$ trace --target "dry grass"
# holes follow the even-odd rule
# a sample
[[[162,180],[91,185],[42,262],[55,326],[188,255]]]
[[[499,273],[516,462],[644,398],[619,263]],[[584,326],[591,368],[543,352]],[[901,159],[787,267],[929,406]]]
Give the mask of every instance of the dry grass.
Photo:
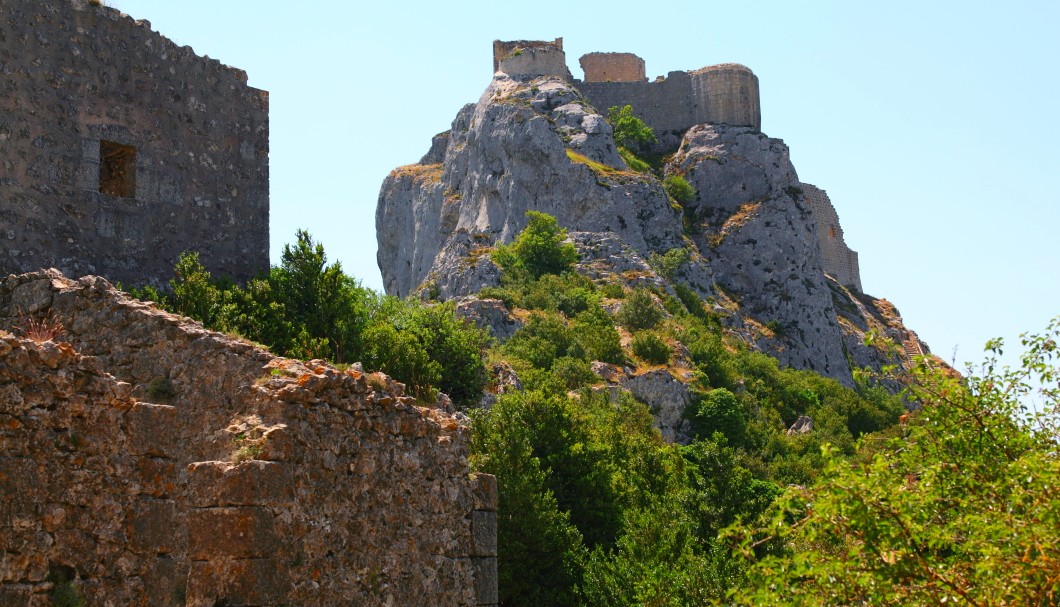
[[[392,177],[409,177],[419,185],[425,183],[436,183],[441,181],[443,170],[443,166],[441,163],[424,165],[416,164],[399,167],[393,170],[390,175]]]
[[[28,339],[37,343],[43,343],[49,341],[53,341],[61,335],[65,329],[62,323],[47,316],[40,319],[34,319],[19,312],[19,322],[16,327],[25,339]]]

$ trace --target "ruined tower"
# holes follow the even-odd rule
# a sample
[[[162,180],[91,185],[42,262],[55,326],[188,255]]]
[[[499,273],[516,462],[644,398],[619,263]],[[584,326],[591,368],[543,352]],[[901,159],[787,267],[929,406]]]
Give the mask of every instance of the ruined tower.
[[[136,21],[119,11],[84,0],[36,0],[4,3],[4,18],[0,23],[0,68],[5,86],[0,107],[0,273],[14,273],[54,266],[69,275],[96,274],[128,284],[164,284],[181,251],[198,251],[206,268],[242,281],[268,268],[269,173],[268,93],[248,86],[246,73],[197,54],[152,31],[148,21]]]

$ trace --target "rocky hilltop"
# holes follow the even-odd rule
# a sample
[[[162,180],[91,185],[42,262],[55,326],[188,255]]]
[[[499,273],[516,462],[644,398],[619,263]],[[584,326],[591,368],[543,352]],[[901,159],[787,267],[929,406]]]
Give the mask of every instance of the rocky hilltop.
[[[488,254],[493,245],[510,241],[526,224],[527,210],[552,214],[569,232],[582,257],[580,267],[600,282],[644,283],[672,292],[673,284],[685,283],[711,304],[732,332],[791,367],[813,370],[852,386],[852,369],[907,363],[927,348],[906,328],[892,305],[859,292],[860,280],[846,287],[824,271],[817,221],[783,141],[765,135],[752,126],[702,123],[666,136],[678,143],[659,173],[633,171],[621,157],[603,108],[595,108],[555,59],[559,49],[546,43],[543,48],[516,48],[498,62],[499,69],[478,102],[461,108],[449,131],[436,136],[427,154],[416,164],[395,169],[382,185],[376,214],[379,264],[388,294],[457,299],[498,283],[499,271]],[[672,276],[662,277],[645,261],[678,248],[685,248],[688,258]],[[671,175],[682,175],[695,189],[695,197],[682,206],[668,196],[661,179]],[[867,347],[865,337],[872,332],[889,339]]]

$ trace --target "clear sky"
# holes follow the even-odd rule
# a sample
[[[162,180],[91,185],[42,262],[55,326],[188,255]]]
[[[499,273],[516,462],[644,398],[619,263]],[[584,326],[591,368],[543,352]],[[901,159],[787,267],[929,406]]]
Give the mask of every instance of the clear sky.
[[[475,102],[491,79],[493,39],[564,39],[570,69],[579,78],[578,56],[591,51],[634,52],[646,60],[648,77],[730,61],[748,65],[760,78],[763,132],[787,142],[800,179],[827,190],[841,219],[848,245],[860,253],[862,283],[867,293],[893,301],[912,328],[945,360],[978,361],[985,340],[1039,329],[1060,312],[1060,34],[1060,1],[839,2],[792,1],[668,2],[352,2],[348,0],[106,0],[177,42],[248,72],[251,85],[271,91],[271,234],[273,263],[299,227],[307,229],[345,269],[370,287],[381,289],[373,216],[381,182],[392,168],[417,161],[464,103]]]

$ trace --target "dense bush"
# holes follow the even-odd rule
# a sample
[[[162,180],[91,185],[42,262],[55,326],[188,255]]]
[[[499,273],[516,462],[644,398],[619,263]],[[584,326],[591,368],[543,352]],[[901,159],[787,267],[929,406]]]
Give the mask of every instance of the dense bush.
[[[566,238],[566,230],[559,227],[555,217],[535,211],[526,211],[529,223],[510,244],[500,246],[493,252],[493,258],[496,263],[509,272],[525,272],[535,278],[547,274],[559,274],[571,268],[579,259],[573,244],[564,242]]]
[[[663,181],[663,185],[666,192],[672,198],[681,205],[685,205],[695,200],[696,192],[692,185],[681,175],[673,174],[666,177]]]
[[[631,105],[609,107],[607,114],[607,121],[611,124],[614,134],[615,143],[619,146],[634,150],[646,145],[657,142],[657,138],[651,128],[633,114],[633,109]]]
[[[654,329],[663,318],[662,311],[656,303],[654,298],[648,290],[640,288],[635,290],[627,297],[617,315],[617,321],[628,329],[633,330]]]
[[[269,347],[276,354],[306,359],[321,358],[342,364],[361,360],[369,369],[380,369],[409,386],[414,395],[429,402],[440,389],[461,405],[476,401],[486,381],[483,357],[488,338],[480,329],[455,317],[451,303],[429,306],[382,296],[360,286],[357,281],[344,273],[339,263],[328,264],[323,246],[314,242],[309,233],[299,230],[294,244],[283,247],[280,265],[242,287],[227,281],[213,279],[194,253],[184,253],[178,262],[167,294],[150,289],[133,289],[133,294],[158,301],[163,308],[192,317],[211,329],[232,332]]]
[[[643,331],[634,335],[631,341],[631,347],[633,352],[636,357],[650,364],[659,365],[664,365],[669,363],[671,353],[671,349],[666,340],[653,331]]]
[[[1021,369],[1001,369],[997,363],[1001,342],[991,343],[991,355],[980,374],[960,379],[924,364],[918,369],[911,393],[922,405],[907,424],[890,437],[864,443],[864,456],[852,461],[828,449],[822,481],[811,487],[790,487],[763,526],[747,525],[730,533],[740,543],[742,556],[754,564],[737,601],[744,605],[782,604],[817,605],[1057,605],[1060,600],[1060,462],[1057,449],[1060,432],[1060,349],[1060,321],[1056,319],[1044,335],[1024,337],[1025,353]],[[1029,412],[1023,402],[1037,391],[1039,411]]]

